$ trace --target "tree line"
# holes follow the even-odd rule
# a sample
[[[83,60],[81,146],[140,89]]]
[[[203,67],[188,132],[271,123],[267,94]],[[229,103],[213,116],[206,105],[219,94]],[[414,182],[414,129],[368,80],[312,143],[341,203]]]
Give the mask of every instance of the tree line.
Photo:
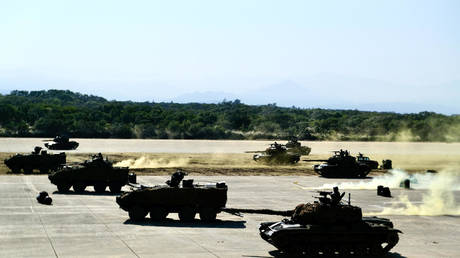
[[[309,109],[293,107],[279,107],[275,104],[261,105],[246,105],[237,100],[211,104],[189,103],[190,104],[121,101],[109,101],[101,97],[60,90],[48,90],[46,91],[13,91],[9,94],[0,95],[0,136],[15,137],[52,137],[59,134],[64,134],[71,137],[94,138],[138,138],[161,139],[281,139],[295,136],[302,140],[347,140],[370,141],[440,141],[445,142],[460,141],[460,115],[449,116],[430,112],[423,112],[411,114],[403,114],[388,112],[369,112],[354,110]]]

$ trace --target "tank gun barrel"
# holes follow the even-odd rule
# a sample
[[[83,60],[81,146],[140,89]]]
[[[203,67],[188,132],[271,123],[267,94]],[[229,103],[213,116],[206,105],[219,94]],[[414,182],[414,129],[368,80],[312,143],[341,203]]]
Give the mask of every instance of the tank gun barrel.
[[[281,210],[261,209],[249,209],[229,208],[223,208],[222,211],[228,213],[239,216],[242,216],[241,213],[256,214],[274,215],[285,216],[291,216],[294,212],[294,210]]]

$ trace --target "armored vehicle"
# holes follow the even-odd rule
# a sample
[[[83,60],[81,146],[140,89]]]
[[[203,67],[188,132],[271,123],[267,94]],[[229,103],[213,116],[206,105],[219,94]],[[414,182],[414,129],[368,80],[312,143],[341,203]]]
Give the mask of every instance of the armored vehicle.
[[[335,151],[333,156],[326,160],[303,160],[309,162],[314,161],[325,162],[327,163],[317,164],[313,166],[315,172],[319,174],[324,177],[342,177],[347,178],[366,177],[371,170],[371,168],[367,164],[363,162],[357,161],[355,157],[351,156],[347,150],[341,150],[339,151]]]
[[[104,159],[101,153],[97,155],[93,155],[90,160],[87,160],[75,166],[66,166],[48,176],[50,182],[56,184],[59,192],[67,192],[72,186],[74,191],[79,193],[84,192],[87,186],[93,186],[95,191],[100,193],[105,191],[106,187],[109,186],[110,191],[113,193],[117,193],[121,191],[121,187],[128,183],[129,171],[128,167],[113,167],[113,164],[108,159]]]
[[[64,152],[57,154],[50,154],[45,150],[40,147],[36,146],[33,152],[29,154],[17,154],[9,158],[4,160],[5,165],[14,173],[18,173],[22,170],[27,174],[32,173],[34,169],[38,169],[42,173],[47,173],[50,171],[54,171],[58,169],[63,166],[66,162],[66,155]]]
[[[379,165],[380,164],[376,161],[370,159],[369,157],[365,156],[361,153],[359,153],[357,157],[356,156],[358,162],[361,162],[366,164],[372,169],[378,169]]]
[[[144,219],[147,214],[150,213],[150,218],[154,220],[161,220],[166,218],[169,213],[178,213],[180,221],[193,221],[197,212],[200,215],[200,220],[210,222],[215,220],[218,213],[225,207],[227,199],[227,185],[223,182],[217,183],[195,184],[192,179],[187,180],[183,180],[186,173],[179,170],[172,175],[171,180],[168,180],[165,185],[158,185],[150,187],[141,186],[130,192],[126,192],[116,198],[116,202],[119,204],[120,208],[128,212],[130,219],[135,221]]]
[[[374,217],[362,217],[362,212],[360,207],[350,205],[350,201],[346,204],[341,203],[344,193],[340,194],[336,186],[333,192],[320,192],[319,202],[301,204],[296,207],[290,219],[285,219],[279,222],[270,222],[262,223],[259,229],[261,237],[268,242],[287,255],[299,255],[329,257],[371,256],[372,257],[384,255],[399,242],[399,238],[398,233],[402,232],[393,228],[393,224],[389,219]]]
[[[287,149],[285,145],[279,144],[276,142],[272,144],[266,150],[260,153],[253,155],[253,160],[267,163],[270,164],[292,164],[297,163],[300,159],[301,154],[291,152]]]
[[[289,141],[285,144],[285,146],[288,152],[291,152],[300,155],[309,155],[310,151],[311,153],[311,148],[306,146],[301,146],[301,144],[296,137],[291,137]]]
[[[69,141],[69,138],[66,136],[57,136],[51,141],[49,141],[45,143],[44,144],[46,148],[54,150],[75,150],[79,145],[79,143],[75,141]]]

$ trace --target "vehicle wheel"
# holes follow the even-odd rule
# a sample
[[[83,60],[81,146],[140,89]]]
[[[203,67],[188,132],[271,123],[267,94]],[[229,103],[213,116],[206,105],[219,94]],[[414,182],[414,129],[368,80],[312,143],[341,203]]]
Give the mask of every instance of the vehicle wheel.
[[[66,184],[58,184],[57,187],[59,192],[64,193],[64,192],[68,192],[71,186],[72,185]]]
[[[217,213],[215,209],[206,207],[200,210],[199,215],[201,220],[207,222],[212,222],[216,220]]]
[[[194,209],[191,207],[183,207],[179,212],[179,218],[181,221],[188,222],[193,221],[195,217],[196,213],[195,209]]]
[[[76,183],[73,185],[73,189],[75,193],[76,192],[80,193],[85,191],[86,185],[83,183]]]
[[[15,167],[11,168],[12,173],[20,173],[21,169],[20,167]]]
[[[23,171],[24,169],[24,174],[31,174],[33,170],[31,167],[24,167]]]
[[[49,169],[47,168],[41,168],[39,169],[40,173],[45,174],[49,173]]]
[[[382,256],[384,253],[384,251],[381,245],[377,244],[373,244],[370,248],[370,255],[374,257],[378,256]]]
[[[136,221],[143,220],[147,214],[148,212],[143,208],[139,206],[135,206],[131,208],[128,213],[131,220]]]
[[[106,184],[100,183],[96,184],[95,183],[94,188],[95,192],[100,193],[104,193],[106,188]]]
[[[150,218],[153,220],[159,221],[163,220],[167,217],[169,213],[167,209],[163,207],[155,207],[150,210]]]
[[[117,183],[112,183],[114,184],[110,184],[109,187],[110,191],[113,193],[117,193],[121,192],[122,185]]]

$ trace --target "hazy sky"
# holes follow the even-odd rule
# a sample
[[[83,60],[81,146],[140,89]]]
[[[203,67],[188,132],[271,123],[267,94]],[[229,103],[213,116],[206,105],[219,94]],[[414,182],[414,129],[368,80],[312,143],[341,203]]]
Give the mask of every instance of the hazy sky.
[[[322,85],[308,85],[312,78],[342,76],[354,80],[328,86],[330,91],[339,94],[346,91],[352,81],[373,80],[379,85],[393,85],[391,91],[410,86],[423,99],[433,95],[439,85],[453,85],[452,92],[460,93],[460,1],[420,1],[389,0],[381,1],[256,1],[252,0],[212,1],[84,1],[24,1],[3,1],[0,5],[0,92],[18,89],[31,90],[53,88],[77,90],[110,98],[141,100],[164,100],[195,91],[216,91],[244,95],[246,91],[290,81],[307,88],[318,88]],[[374,101],[395,101],[390,98],[384,99],[375,96]],[[377,86],[369,85],[369,89],[377,91]]]

